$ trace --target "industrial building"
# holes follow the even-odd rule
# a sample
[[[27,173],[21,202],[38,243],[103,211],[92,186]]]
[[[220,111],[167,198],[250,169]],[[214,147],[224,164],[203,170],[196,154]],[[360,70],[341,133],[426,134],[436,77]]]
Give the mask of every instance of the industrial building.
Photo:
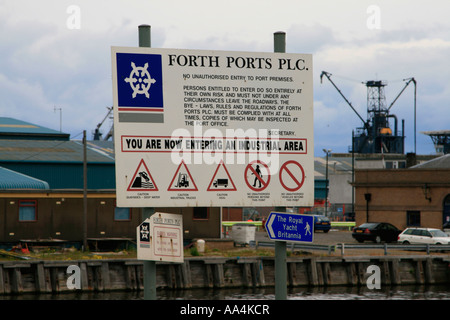
[[[445,155],[408,168],[400,170],[384,169],[359,169],[355,171],[356,225],[366,222],[389,222],[401,229],[412,226],[437,228],[442,229],[443,224],[450,221],[450,155]]]
[[[0,124],[0,243],[14,243],[19,241],[38,242],[68,242],[73,243],[82,241],[86,224],[88,242],[92,245],[109,242],[135,241],[136,227],[142,222],[141,208],[120,208],[116,207],[114,150],[112,141],[86,141],[86,154],[82,140],[70,140],[69,135],[34,124],[15,119],[2,117]],[[183,213],[185,238],[190,239],[198,237],[220,237],[220,208],[156,208],[164,212]],[[83,222],[85,196],[87,203],[87,223]],[[86,190],[84,186],[84,157],[86,161]]]
[[[421,132],[421,133],[429,136],[432,140],[435,147],[436,153],[440,155],[445,154],[449,154],[450,152],[450,130],[435,130],[433,131],[427,131]]]
[[[0,243],[14,243],[19,241],[79,243],[86,236],[90,246],[96,246],[103,243],[135,241],[136,228],[142,221],[142,208],[120,208],[116,207],[114,150],[113,142],[99,139],[86,141],[86,149],[82,140],[71,140],[68,134],[12,118],[0,118]],[[404,227],[410,221],[418,221],[411,212],[419,211],[421,226],[437,226],[449,216],[448,177],[449,166],[429,169],[423,166],[441,163],[429,161],[437,156],[417,156],[409,154],[384,154],[362,153],[332,154],[329,149],[323,157],[315,157],[315,206],[311,208],[289,208],[289,210],[301,213],[324,214],[336,219],[350,219],[356,216],[356,224],[368,219],[391,221],[399,227]],[[275,208],[210,207],[190,208],[155,208],[162,212],[183,214],[184,236],[186,241],[197,238],[219,238],[223,236],[221,221],[262,220]],[[418,201],[417,190],[432,196],[422,204],[416,204],[407,199],[411,195]],[[379,196],[388,188],[391,192],[395,186],[400,198]],[[86,189],[84,189],[84,158],[86,158]],[[86,225],[83,220],[85,199],[87,204]],[[394,170],[412,167],[417,164],[414,168],[403,170]],[[371,194],[369,202],[364,198]]]
[[[9,243],[23,240],[32,241],[40,240],[78,242],[82,240],[84,229],[83,217],[84,211],[84,148],[82,140],[71,140],[69,134],[63,133],[34,124],[11,118],[0,117],[0,209],[0,220],[2,224],[0,230],[0,242]],[[87,238],[90,243],[125,240],[135,240],[135,229],[142,221],[141,208],[117,208],[115,200],[115,167],[113,142],[99,139],[99,131],[95,130],[94,140],[86,141],[86,160]],[[183,214],[185,239],[206,238],[220,238],[222,234],[221,221],[232,220],[263,220],[274,208],[245,208],[235,207],[219,208],[215,207],[207,208],[155,208],[160,211]],[[325,207],[326,189],[326,162],[318,156],[315,162],[315,199],[316,209],[322,213]],[[345,170],[351,170],[351,163],[344,161]],[[343,168],[334,162],[334,172]]]

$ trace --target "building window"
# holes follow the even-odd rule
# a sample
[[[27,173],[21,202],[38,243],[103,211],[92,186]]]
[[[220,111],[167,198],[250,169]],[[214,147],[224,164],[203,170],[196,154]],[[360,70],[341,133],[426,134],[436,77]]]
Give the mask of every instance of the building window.
[[[406,161],[386,161],[385,164],[386,169],[397,169],[406,168]]]
[[[242,217],[243,215],[242,219],[243,221],[247,221],[251,220],[254,221],[258,221],[262,220],[261,217],[261,216],[257,209],[256,209],[252,207],[244,207],[242,213],[243,211]]]
[[[209,208],[207,207],[194,207],[193,210],[193,219],[196,220],[207,220],[209,216]]]
[[[36,221],[37,219],[37,201],[35,200],[19,200],[19,221]]]
[[[117,221],[130,221],[131,219],[131,213],[130,208],[123,208],[115,207],[114,216],[114,220]]]
[[[407,225],[410,226],[420,226],[420,211],[407,211]]]

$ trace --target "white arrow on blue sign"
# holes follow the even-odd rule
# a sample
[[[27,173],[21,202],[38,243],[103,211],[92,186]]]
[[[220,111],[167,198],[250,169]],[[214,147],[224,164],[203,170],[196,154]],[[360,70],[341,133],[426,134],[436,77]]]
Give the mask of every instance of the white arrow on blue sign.
[[[313,242],[314,224],[314,216],[289,213],[271,212],[265,226],[268,235],[271,240],[304,242]]]

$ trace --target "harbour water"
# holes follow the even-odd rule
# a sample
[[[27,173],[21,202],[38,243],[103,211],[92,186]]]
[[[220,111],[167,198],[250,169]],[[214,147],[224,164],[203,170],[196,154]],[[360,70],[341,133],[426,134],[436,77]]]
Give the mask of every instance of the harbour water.
[[[379,289],[369,289],[363,286],[355,287],[338,286],[324,287],[297,287],[288,289],[288,300],[450,300],[450,288],[445,285],[413,285],[409,286],[389,286]],[[157,290],[157,300],[269,300],[275,300],[275,295],[274,288],[270,287],[268,288],[240,289],[204,289],[182,290]],[[144,295],[143,291],[121,291],[99,292],[75,292],[52,294],[31,294],[9,295],[0,295],[0,300],[144,300]]]

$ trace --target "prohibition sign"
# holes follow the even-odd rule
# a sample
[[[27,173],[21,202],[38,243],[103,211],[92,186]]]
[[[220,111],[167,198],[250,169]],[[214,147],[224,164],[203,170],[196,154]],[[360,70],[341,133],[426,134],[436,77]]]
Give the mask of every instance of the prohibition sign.
[[[297,162],[293,160],[291,160],[284,163],[281,167],[279,171],[279,179],[281,184],[285,189],[289,191],[294,192],[300,189],[304,183],[305,175],[303,167]]]
[[[249,188],[255,191],[261,191],[265,189],[268,185],[270,181],[270,174],[269,167],[263,162],[259,160],[256,160],[249,163],[246,168],[244,178],[246,183]],[[262,174],[259,168],[261,164],[265,169],[266,173]],[[252,164],[256,164],[255,168],[253,168]],[[267,177],[267,181],[264,180],[265,177]],[[259,187],[256,187],[258,183]]]

